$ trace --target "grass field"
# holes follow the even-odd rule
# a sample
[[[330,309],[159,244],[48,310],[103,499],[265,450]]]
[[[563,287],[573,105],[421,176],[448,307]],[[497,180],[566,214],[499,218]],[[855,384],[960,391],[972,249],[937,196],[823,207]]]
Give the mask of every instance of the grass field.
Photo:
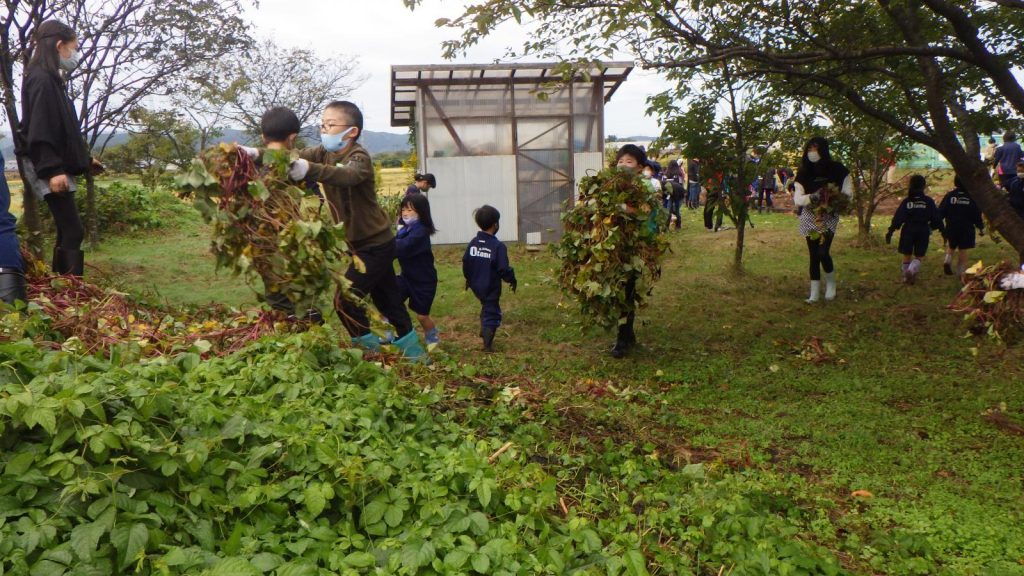
[[[603,440],[637,443],[653,457],[677,464],[702,462],[717,474],[752,479],[793,502],[814,540],[836,552],[856,573],[1024,574],[1024,438],[1011,426],[1000,426],[990,417],[994,410],[1010,422],[1024,422],[1024,349],[965,337],[959,319],[945,308],[959,288],[956,280],[942,275],[940,246],[935,241],[917,286],[898,283],[899,259],[890,246],[853,248],[854,222],[844,221],[834,249],[839,279],[839,299],[813,307],[806,304],[806,254],[792,214],[755,217],[756,228],[748,233],[744,275],[727,273],[733,252],[733,231],[706,232],[696,212],[685,212],[682,232],[671,232],[672,248],[649,308],[638,314],[639,347],[627,360],[613,360],[606,352],[612,336],[590,326],[560,294],[552,280],[557,261],[548,253],[509,249],[520,283],[519,293],[502,296],[505,319],[492,356],[479,351],[477,302],[461,287],[461,247],[435,247],[440,283],[433,313],[443,333],[438,356],[471,368],[476,376],[515,387],[559,414],[553,425],[598,447]],[[201,305],[213,301],[245,306],[256,304],[254,293],[239,280],[214,273],[206,231],[197,218],[160,232],[109,240],[88,257],[88,276],[175,304]],[[975,256],[986,261],[1011,258],[1013,251],[984,237]],[[870,491],[871,497],[851,496],[857,490]]]

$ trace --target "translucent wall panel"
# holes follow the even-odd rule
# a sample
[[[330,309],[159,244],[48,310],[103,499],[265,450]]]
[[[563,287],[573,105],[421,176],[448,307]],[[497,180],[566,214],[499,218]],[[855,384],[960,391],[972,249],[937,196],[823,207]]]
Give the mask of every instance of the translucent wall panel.
[[[428,192],[433,219],[438,230],[431,240],[436,244],[466,244],[475,236],[478,230],[473,218],[473,210],[485,204],[492,205],[500,211],[502,218],[498,238],[504,241],[518,241],[518,222],[516,187],[516,156],[489,156],[484,157],[427,158],[424,163],[425,169],[436,176],[439,187]]]

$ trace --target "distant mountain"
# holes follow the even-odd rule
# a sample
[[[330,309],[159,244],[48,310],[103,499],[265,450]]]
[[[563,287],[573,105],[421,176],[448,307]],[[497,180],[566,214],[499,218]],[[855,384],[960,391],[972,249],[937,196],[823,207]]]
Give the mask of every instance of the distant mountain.
[[[408,141],[408,135],[400,133],[365,131],[360,140],[362,144],[372,155],[390,152],[407,152],[411,150]],[[249,138],[243,130],[227,129],[221,137],[213,143],[228,142],[246,142]],[[13,159],[13,141],[9,133],[4,133],[0,141],[0,152],[7,161]],[[129,137],[128,133],[121,132],[115,134],[108,143],[108,147],[116,146],[125,143]],[[316,143],[316,136],[307,137],[307,142]]]

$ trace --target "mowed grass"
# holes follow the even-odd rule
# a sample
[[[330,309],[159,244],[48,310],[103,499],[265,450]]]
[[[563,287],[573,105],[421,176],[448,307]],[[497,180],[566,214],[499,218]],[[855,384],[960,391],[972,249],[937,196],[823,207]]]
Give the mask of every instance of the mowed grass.
[[[840,283],[837,301],[807,306],[806,250],[792,214],[755,215],[756,229],[748,230],[744,275],[730,273],[735,231],[705,232],[697,212],[684,212],[683,231],[671,231],[672,247],[648,308],[638,314],[638,348],[625,360],[614,360],[606,353],[613,336],[588,324],[552,281],[559,262],[549,253],[509,247],[520,291],[502,297],[505,321],[496,340],[497,354],[483,354],[477,335],[479,307],[461,279],[462,246],[435,247],[440,283],[433,313],[443,333],[438,355],[471,367],[479,376],[524,390],[526,396],[556,407],[565,435],[637,443],[654,457],[677,463],[702,462],[717,473],[750,475],[796,502],[810,519],[814,539],[843,556],[854,570],[868,573],[863,560],[889,547],[929,557],[952,574],[1024,574],[1024,438],[988,419],[988,412],[998,410],[1011,421],[1024,422],[1024,348],[965,337],[958,317],[946,309],[959,288],[956,279],[941,275],[941,241],[936,234],[917,286],[899,283],[899,259],[892,246],[853,247],[855,222],[846,218],[833,248]],[[222,302],[239,306],[256,305],[255,293],[240,280],[215,272],[206,228],[196,219],[171,229],[109,241],[88,257],[90,276],[176,304]],[[988,262],[1013,258],[1012,250],[985,237],[974,256]],[[885,573],[909,573],[910,567],[894,564]],[[884,231],[889,217],[881,217],[875,226]]]

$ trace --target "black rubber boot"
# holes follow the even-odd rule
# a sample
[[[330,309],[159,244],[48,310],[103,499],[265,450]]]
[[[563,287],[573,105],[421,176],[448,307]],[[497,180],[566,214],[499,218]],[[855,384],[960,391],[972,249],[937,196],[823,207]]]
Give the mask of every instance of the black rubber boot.
[[[0,272],[0,300],[12,305],[16,300],[27,301],[26,290],[26,281],[23,273],[15,270]]]
[[[635,334],[633,330],[632,322],[619,325],[616,341],[610,351],[613,358],[623,358],[631,347],[635,346],[636,342]]]
[[[484,352],[494,352],[493,343],[495,336],[496,332],[495,328],[485,327],[481,331],[481,335],[483,346]]]
[[[60,273],[66,275],[70,275],[80,277],[84,275],[84,252],[80,250],[61,249],[61,259],[62,269]]]
[[[61,274],[64,267],[62,260],[62,251],[58,246],[54,246],[52,256],[51,270],[56,274]]]

